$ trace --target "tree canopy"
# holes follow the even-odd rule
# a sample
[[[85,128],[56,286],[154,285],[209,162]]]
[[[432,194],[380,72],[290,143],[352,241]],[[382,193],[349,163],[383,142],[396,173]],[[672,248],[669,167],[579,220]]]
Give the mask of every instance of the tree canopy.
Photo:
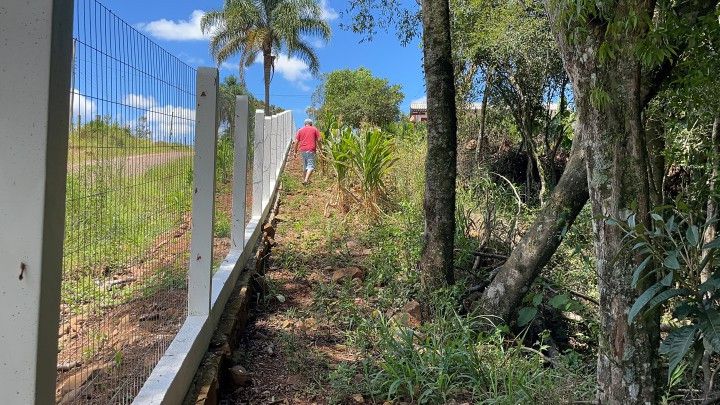
[[[308,37],[319,37],[327,42],[331,34],[330,26],[322,17],[322,10],[317,0],[226,0],[222,9],[210,11],[203,16],[201,23],[202,31],[211,33],[210,51],[219,64],[236,54],[240,54],[239,72],[241,81],[244,77],[244,69],[261,57],[264,65],[265,103],[266,112],[270,110],[270,100],[269,89],[275,62],[279,52],[285,52],[288,56],[299,58],[307,63],[311,72],[316,75],[319,71],[319,59],[314,49],[308,42]]]
[[[388,80],[373,76],[370,70],[365,68],[360,68],[355,70],[347,69],[337,70],[325,75],[322,84],[317,90],[314,97],[317,108],[317,114],[319,118],[335,116],[342,119],[346,123],[356,127],[367,124],[384,127],[398,119],[400,115],[399,104],[404,98],[400,85],[390,85]]]

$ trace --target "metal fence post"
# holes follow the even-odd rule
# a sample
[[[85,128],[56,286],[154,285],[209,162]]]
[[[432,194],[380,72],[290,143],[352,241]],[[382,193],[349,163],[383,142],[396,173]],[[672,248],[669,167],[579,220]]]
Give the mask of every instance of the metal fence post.
[[[190,261],[188,279],[188,315],[209,315],[211,291],[211,272],[213,248],[213,233],[215,190],[215,168],[218,121],[217,105],[218,85],[218,68],[200,67],[197,72],[196,92],[197,97],[195,153],[193,164],[193,181],[192,224]]]
[[[272,117],[265,117],[264,122],[264,133],[265,144],[263,148],[263,208],[265,207],[269,200],[272,193],[271,186],[271,143],[272,125],[271,127]]]
[[[252,216],[258,218],[262,215],[263,203],[263,185],[264,181],[263,170],[264,148],[264,125],[265,119],[263,110],[258,109],[255,113],[254,132],[253,167],[253,199]]]
[[[234,165],[233,174],[232,228],[231,233],[231,249],[242,251],[245,244],[245,230],[247,165],[247,140],[248,118],[248,96],[244,95],[242,96],[236,96],[235,113]]]
[[[66,173],[67,169],[69,93],[71,69],[73,1],[38,0],[29,2],[2,2],[0,14],[0,53],[3,57],[0,73],[0,199],[0,267],[2,275],[0,282],[0,318],[3,323],[0,333],[0,396],[2,403],[19,404],[46,404],[55,402],[55,387],[63,238],[64,234]]]

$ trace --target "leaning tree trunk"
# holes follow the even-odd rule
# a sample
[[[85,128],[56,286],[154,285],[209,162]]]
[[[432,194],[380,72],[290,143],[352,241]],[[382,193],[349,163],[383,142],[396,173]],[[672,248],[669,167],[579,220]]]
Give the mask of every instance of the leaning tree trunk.
[[[481,308],[482,313],[496,315],[507,321],[515,317],[517,309],[528,289],[543,268],[548,262],[561,243],[565,230],[569,228],[588,200],[587,179],[579,133],[574,140],[568,163],[556,187],[530,227],[504,264],[496,270],[496,275],[484,290],[479,300],[473,305]]]
[[[424,60],[424,67],[426,80],[428,123],[425,194],[424,199],[425,226],[424,241],[420,264],[422,285],[426,292],[431,292],[442,286],[454,283],[453,253],[455,230],[456,163],[457,129],[454,78],[450,37],[449,4],[447,0],[422,0]]]
[[[612,60],[603,60],[599,51],[606,39],[603,24],[612,24],[603,20],[567,20],[576,18],[561,9],[563,2],[546,1],[565,66],[573,85],[577,115],[577,130],[582,133],[587,170],[590,201],[592,206],[599,293],[600,297],[598,362],[597,367],[598,403],[634,404],[655,403],[657,394],[657,351],[659,340],[659,317],[654,313],[628,324],[628,312],[638,296],[652,281],[650,277],[636,290],[631,287],[632,275],[638,259],[623,243],[623,231],[607,219],[624,220],[634,211],[638,223],[643,223],[649,230],[649,211],[648,158],[640,119],[643,102],[640,89],[640,63],[635,49],[648,28],[641,22],[611,38],[616,51]],[[607,4],[609,15],[638,14],[640,22],[651,13],[652,2],[620,1]]]

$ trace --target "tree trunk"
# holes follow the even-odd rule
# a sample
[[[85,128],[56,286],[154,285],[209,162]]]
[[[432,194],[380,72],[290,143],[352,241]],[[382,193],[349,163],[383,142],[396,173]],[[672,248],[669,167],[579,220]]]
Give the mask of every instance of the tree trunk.
[[[272,114],[270,107],[270,90],[271,74],[273,63],[273,57],[270,50],[263,50],[264,70],[264,75],[265,109],[265,115],[268,116]]]
[[[483,313],[495,315],[507,321],[515,316],[519,305],[530,286],[557,249],[563,239],[564,233],[571,225],[588,200],[587,179],[579,133],[574,140],[568,163],[556,187],[530,228],[510,254],[509,258],[498,270],[496,275],[484,291],[477,305],[482,309]]]
[[[653,280],[648,280],[636,290],[631,287],[632,275],[638,259],[623,243],[621,229],[607,219],[624,220],[634,211],[638,222],[649,228],[649,212],[648,157],[640,119],[643,100],[640,89],[640,63],[635,50],[648,28],[642,23],[613,37],[616,51],[611,60],[603,60],[599,52],[602,44],[606,41],[604,24],[611,24],[601,20],[574,20],[568,25],[568,14],[562,14],[559,3],[548,0],[547,5],[567,72],[573,84],[577,117],[577,130],[582,133],[587,169],[590,201],[592,206],[598,281],[600,300],[597,378],[598,388],[597,399],[599,403],[643,404],[656,402],[658,369],[657,354],[659,339],[659,315],[650,314],[629,324],[626,315],[638,296]],[[650,21],[652,3],[618,1],[608,4],[612,15],[631,14],[639,16],[640,21]],[[585,30],[577,36],[568,33]]]
[[[706,211],[706,226],[703,237],[704,243],[708,243],[715,239],[717,232],[717,223],[711,222],[718,217],[718,208],[716,198],[717,179],[720,174],[720,115],[714,119],[711,136],[712,149],[710,154],[711,168],[711,173],[708,186],[708,199]],[[709,262],[702,270],[700,282],[704,282],[711,276],[712,266]],[[705,249],[702,254],[703,261],[708,253]]]
[[[645,127],[645,137],[647,141],[649,155],[652,157],[648,166],[650,193],[651,191],[651,201],[653,206],[663,205],[664,201],[664,193],[663,186],[665,175],[665,161],[664,157],[665,143],[665,139],[661,123],[653,123],[646,119],[647,124]]]
[[[449,4],[447,0],[422,0],[424,60],[424,67],[426,80],[428,124],[425,191],[424,202],[425,223],[424,242],[420,260],[421,280],[425,292],[432,292],[445,285],[454,283],[453,253],[455,230],[455,220],[457,124],[455,100],[454,73],[451,49],[450,34]]]
[[[655,379],[657,364],[656,354],[659,340],[658,319],[655,315],[636,320],[633,324],[628,324],[627,313],[639,295],[648,285],[640,285],[637,291],[631,288],[632,275],[637,263],[631,251],[623,245],[621,228],[608,222],[607,219],[624,220],[634,211],[637,215],[637,222],[644,223],[648,230],[649,195],[646,163],[641,140],[637,93],[637,65],[625,64],[622,69],[606,75],[606,85],[616,87],[610,96],[616,106],[594,107],[588,97],[590,88],[580,80],[576,79],[578,119],[582,131],[587,132],[586,151],[590,200],[592,205],[600,305],[600,342],[598,350],[598,398],[600,403],[655,403]]]

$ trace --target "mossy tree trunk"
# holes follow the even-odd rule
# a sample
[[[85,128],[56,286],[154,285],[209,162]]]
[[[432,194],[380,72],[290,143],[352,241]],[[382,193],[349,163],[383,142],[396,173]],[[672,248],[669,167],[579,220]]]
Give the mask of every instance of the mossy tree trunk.
[[[577,131],[583,134],[583,146],[586,161],[590,202],[592,207],[600,306],[599,311],[600,331],[598,353],[597,378],[599,403],[643,404],[656,402],[657,352],[659,340],[659,317],[651,315],[628,324],[627,313],[638,296],[648,285],[639,285],[637,290],[631,287],[632,275],[638,260],[622,241],[622,230],[607,219],[624,220],[632,213],[649,229],[649,204],[648,159],[641,119],[643,100],[640,84],[641,67],[636,51],[638,43],[648,29],[641,23],[620,33],[611,40],[605,37],[608,22],[601,20],[577,21],[569,25],[560,16],[559,3],[547,0],[547,4],[565,66],[573,85],[577,117]],[[652,14],[653,3],[635,0],[611,2],[606,13],[618,16],[631,14],[648,16]],[[612,41],[615,53],[611,60],[601,58],[600,51],[606,41]],[[582,35],[573,36],[577,29],[585,29]]]
[[[451,48],[449,4],[448,0],[422,0],[423,29],[424,68],[426,82],[428,123],[425,195],[424,200],[425,225],[424,242],[420,261],[421,279],[425,292],[431,292],[443,286],[454,283],[453,249],[454,245],[455,225],[457,122],[456,116],[454,71]]]

